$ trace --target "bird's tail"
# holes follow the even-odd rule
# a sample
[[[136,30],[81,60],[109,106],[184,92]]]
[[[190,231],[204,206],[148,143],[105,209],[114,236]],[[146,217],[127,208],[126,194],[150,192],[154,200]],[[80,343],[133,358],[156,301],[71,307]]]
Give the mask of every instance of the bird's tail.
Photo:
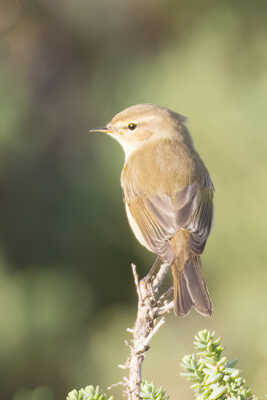
[[[211,315],[212,311],[212,305],[205,282],[202,277],[201,268],[201,261],[199,256],[191,254],[183,266],[182,266],[178,256],[172,265],[172,271],[174,287],[174,310],[176,315],[181,316],[185,316],[193,306],[201,315]]]

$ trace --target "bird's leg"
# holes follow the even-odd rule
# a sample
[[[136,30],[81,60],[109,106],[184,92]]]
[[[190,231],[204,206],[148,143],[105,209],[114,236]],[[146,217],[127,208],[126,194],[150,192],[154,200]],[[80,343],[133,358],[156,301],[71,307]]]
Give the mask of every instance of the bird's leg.
[[[141,281],[143,284],[148,284],[146,283],[151,282],[153,276],[157,268],[160,261],[160,256],[157,256],[152,266],[146,275]]]
[[[164,303],[164,302],[173,300],[173,297],[174,289],[172,285],[170,288],[169,286],[169,289],[162,294],[161,295],[159,299],[160,302]]]

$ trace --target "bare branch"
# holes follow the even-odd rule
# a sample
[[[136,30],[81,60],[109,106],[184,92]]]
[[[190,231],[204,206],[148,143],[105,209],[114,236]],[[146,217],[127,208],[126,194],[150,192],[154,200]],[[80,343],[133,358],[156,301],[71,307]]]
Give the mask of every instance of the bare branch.
[[[129,400],[140,400],[140,387],[142,379],[142,364],[146,353],[149,349],[149,343],[152,338],[159,330],[165,322],[163,315],[167,314],[173,309],[173,302],[167,300],[173,292],[171,288],[166,292],[160,295],[159,290],[164,280],[169,269],[169,265],[165,264],[161,264],[159,271],[155,273],[157,259],[153,266],[146,276],[140,281],[134,264],[131,265],[138,299],[138,304],[137,317],[133,328],[128,328],[127,331],[132,334],[132,339],[130,344],[126,343],[130,349],[130,356],[126,363],[120,366],[120,368],[129,369],[129,378],[124,377],[123,381],[125,382],[127,396]]]

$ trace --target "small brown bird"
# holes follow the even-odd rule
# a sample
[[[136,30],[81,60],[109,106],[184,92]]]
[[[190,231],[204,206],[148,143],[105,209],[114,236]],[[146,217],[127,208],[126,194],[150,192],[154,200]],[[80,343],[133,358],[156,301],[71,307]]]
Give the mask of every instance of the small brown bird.
[[[139,104],[130,107],[115,115],[105,128],[92,131],[95,132],[104,132],[116,139],[122,146],[125,152],[125,161],[121,176],[121,184],[123,191],[126,211],[130,226],[139,242],[149,250],[171,265],[174,287],[174,308],[176,315],[185,316],[193,306],[201,314],[208,315],[212,314],[212,306],[206,285],[202,277],[200,256],[204,249],[211,227],[213,215],[213,196],[214,188],[207,169],[194,147],[192,139],[185,124],[186,118],[166,108],[150,104]]]

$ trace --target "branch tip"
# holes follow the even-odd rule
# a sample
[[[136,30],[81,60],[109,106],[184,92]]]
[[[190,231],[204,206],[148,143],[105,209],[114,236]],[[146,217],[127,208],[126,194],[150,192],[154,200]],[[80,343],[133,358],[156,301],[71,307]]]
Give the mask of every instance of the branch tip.
[[[132,272],[138,298],[138,305],[136,321],[133,328],[127,328],[127,332],[132,334],[131,345],[126,340],[125,343],[130,349],[130,356],[126,363],[118,366],[123,369],[129,369],[129,378],[123,378],[126,389],[125,393],[127,394],[128,400],[140,400],[140,393],[142,378],[142,364],[145,354],[150,348],[149,343],[153,336],[158,332],[160,328],[165,322],[164,315],[169,313],[173,306],[172,302],[168,302],[168,298],[172,292],[171,288],[164,293],[160,295],[160,289],[167,274],[170,266],[165,263],[160,266],[157,272],[159,260],[159,257],[154,263],[152,267],[144,278],[140,281],[137,272],[136,264],[131,263]]]

